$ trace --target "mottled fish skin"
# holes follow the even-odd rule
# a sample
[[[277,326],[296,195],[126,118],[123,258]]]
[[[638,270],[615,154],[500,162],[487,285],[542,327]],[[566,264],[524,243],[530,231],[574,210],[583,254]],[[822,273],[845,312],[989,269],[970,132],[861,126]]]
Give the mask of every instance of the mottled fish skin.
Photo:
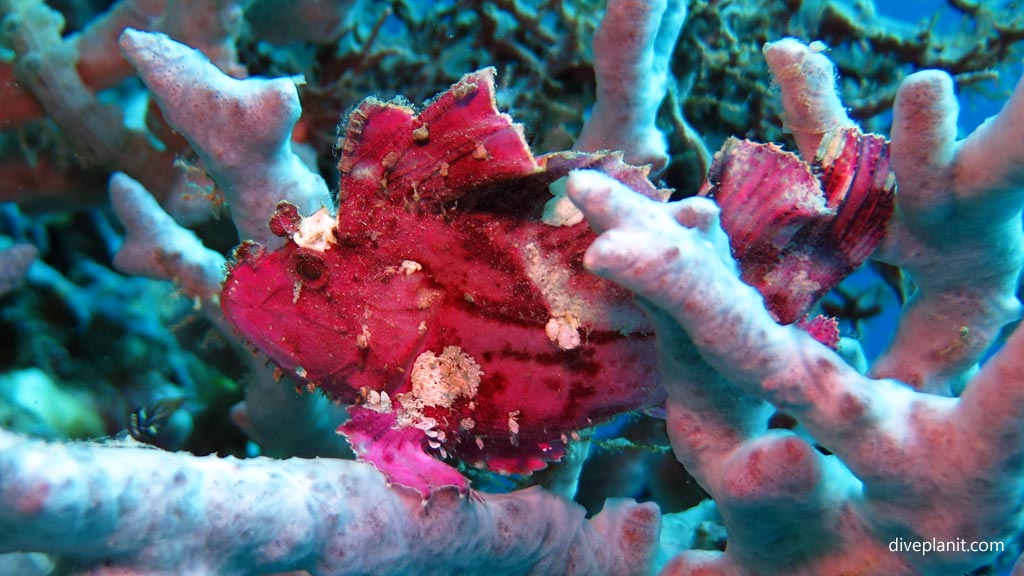
[[[350,113],[339,160],[341,201],[336,218],[325,213],[302,217],[292,205],[281,204],[270,226],[288,242],[273,252],[249,243],[238,248],[220,299],[226,315],[243,336],[286,371],[342,402],[366,405],[371,395],[377,404],[342,429],[359,440],[356,451],[373,455],[373,442],[389,442],[373,418],[397,418],[397,428],[417,427],[419,449],[503,472],[528,473],[561,456],[565,435],[625,411],[657,405],[662,400],[652,330],[627,291],[584,270],[581,257],[596,236],[584,222],[554,226],[543,221],[551,185],[574,169],[595,169],[608,173],[649,198],[666,197],[649,182],[646,169],[624,165],[619,154],[566,152],[533,157],[519,127],[495,108],[493,69],[467,75],[418,114],[405,103],[368,99]],[[448,405],[425,403],[411,380],[418,359],[441,356],[451,346],[482,372],[473,394],[461,394]],[[395,445],[409,446],[407,430]],[[391,404],[390,413],[381,403],[381,393]]]

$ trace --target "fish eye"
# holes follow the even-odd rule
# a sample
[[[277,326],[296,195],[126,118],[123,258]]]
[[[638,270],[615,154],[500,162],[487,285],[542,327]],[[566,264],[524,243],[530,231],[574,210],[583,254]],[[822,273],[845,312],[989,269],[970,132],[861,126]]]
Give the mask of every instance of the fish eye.
[[[318,288],[326,284],[328,277],[328,272],[326,263],[318,254],[311,250],[302,249],[295,252],[292,256],[289,269],[292,274],[298,281],[302,282],[304,287],[313,288]]]

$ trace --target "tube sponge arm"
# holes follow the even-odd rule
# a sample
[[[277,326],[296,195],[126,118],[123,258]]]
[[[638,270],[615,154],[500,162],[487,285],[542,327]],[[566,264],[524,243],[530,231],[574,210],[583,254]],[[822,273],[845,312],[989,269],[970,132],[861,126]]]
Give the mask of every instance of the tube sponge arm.
[[[958,108],[952,78],[944,71],[924,70],[908,76],[900,85],[895,103],[890,156],[898,187],[897,208],[884,239],[872,258],[902,268],[918,288],[904,307],[895,337],[871,369],[872,376],[898,379],[922,391],[949,395],[960,390],[975,371],[979,360],[1007,324],[1020,317],[1021,306],[1016,296],[1019,275],[1024,267],[1024,234],[1020,225],[1024,202],[1024,172],[1020,168],[1024,159],[1024,82],[1019,83],[1003,109],[963,140],[956,141]],[[812,157],[824,133],[833,127],[852,125],[836,92],[835,69],[824,53],[791,38],[765,44],[764,55],[781,92],[786,124],[806,157]]]
[[[270,232],[268,224],[278,202],[286,199],[298,206],[302,214],[310,214],[321,207],[330,205],[326,182],[304,165],[291,148],[291,133],[301,111],[293,80],[288,78],[237,80],[223,73],[201,53],[171,39],[163,34],[126,29],[120,40],[123,55],[132,63],[154,96],[169,124],[184,136],[199,155],[205,167],[230,205],[233,220],[241,238],[254,240],[272,248],[282,241]]]
[[[650,165],[653,173],[659,173],[668,163],[667,141],[656,125],[658,109],[667,92],[670,79],[669,62],[687,13],[687,4],[680,0],[610,0],[593,41],[594,63],[597,85],[597,97],[591,116],[586,122],[574,149],[582,151],[595,151],[605,149],[620,149],[624,151],[626,162],[637,165]]]
[[[696,463],[695,476],[715,498],[730,535],[729,550],[715,559],[690,557],[688,568],[716,566],[705,572],[667,572],[671,574],[823,574],[846,573],[881,574],[950,573],[968,571],[992,558],[983,554],[896,554],[886,546],[897,538],[1004,541],[1021,528],[1018,510],[1007,502],[1019,502],[1024,492],[1024,360],[1024,334],[1019,331],[969,384],[961,400],[924,392],[892,379],[870,379],[847,365],[836,353],[793,326],[780,326],[770,317],[758,292],[740,281],[723,242],[715,205],[708,199],[694,198],[666,204],[651,202],[598,172],[577,171],[567,180],[568,195],[600,234],[585,254],[585,267],[620,284],[648,302],[655,320],[668,396],[669,435],[679,460]],[[766,428],[757,399],[797,418],[817,443],[832,453],[824,457],[800,437]],[[700,357],[684,363],[684,352],[691,344]],[[712,370],[698,374],[694,366],[702,362]],[[691,384],[695,375],[704,382],[703,388]]]
[[[199,574],[238,575],[304,570],[316,574],[474,574],[490,576],[505,574],[644,574],[660,527],[656,506],[612,501],[599,516],[587,522],[582,508],[536,488],[505,495],[480,495],[479,499],[462,497],[454,490],[442,490],[422,502],[418,495],[388,486],[382,475],[370,465],[340,460],[284,460],[199,457],[136,447],[105,447],[89,444],[49,444],[0,430],[0,551],[31,550],[57,554],[89,574]]]

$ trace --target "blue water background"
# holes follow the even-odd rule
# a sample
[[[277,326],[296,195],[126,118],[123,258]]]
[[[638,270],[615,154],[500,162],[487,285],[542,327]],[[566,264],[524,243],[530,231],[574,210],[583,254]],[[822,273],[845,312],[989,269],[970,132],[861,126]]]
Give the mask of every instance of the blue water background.
[[[970,90],[958,91],[958,96],[960,103],[960,116],[958,124],[961,137],[965,136],[987,118],[997,113],[1017,81],[1023,68],[1018,64],[1002,70],[998,81],[984,82]],[[940,32],[951,32],[971,24],[943,0],[875,0],[875,7],[878,14],[895,18],[914,24],[924,23],[937,16],[934,29]],[[987,0],[981,3],[997,8],[1014,8],[1018,2],[1014,0]]]

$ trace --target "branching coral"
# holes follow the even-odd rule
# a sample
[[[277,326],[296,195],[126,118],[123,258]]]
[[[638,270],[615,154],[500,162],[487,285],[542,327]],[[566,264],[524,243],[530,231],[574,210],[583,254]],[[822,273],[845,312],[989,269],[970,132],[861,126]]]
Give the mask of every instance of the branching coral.
[[[687,553],[672,561],[667,574],[907,574],[964,572],[993,559],[993,553],[954,548],[925,555],[888,546],[898,541],[1006,541],[1021,529],[1018,503],[1024,492],[1020,424],[1024,416],[1023,334],[1018,330],[979,372],[971,374],[978,355],[949,350],[949,361],[935,355],[935,345],[946,346],[950,334],[991,333],[1013,318],[1015,307],[1006,308],[1021,269],[1020,207],[1015,172],[1007,169],[1023,147],[1006,139],[1019,109],[1020,89],[1001,114],[955,149],[949,127],[957,110],[950,105],[948,76],[927,71],[904,82],[893,137],[893,162],[902,188],[884,256],[898,247],[921,299],[901,320],[909,331],[927,319],[932,323],[911,342],[898,335],[873,378],[861,375],[837,356],[796,329],[777,325],[765,310],[759,294],[739,281],[714,205],[700,197],[662,206],[639,197],[603,176],[589,172],[573,173],[568,192],[601,235],[587,253],[585,264],[599,275],[614,279],[648,301],[656,324],[667,390],[669,433],[677,456],[714,497],[729,531],[729,547],[723,554]],[[838,103],[828,86],[827,62],[796,41],[784,40],[764,48],[789,102],[805,104],[805,110],[791,109],[790,121],[804,146],[814,149],[814,135],[832,127],[820,118],[846,123],[845,115],[830,113]],[[947,254],[941,266],[928,267],[930,250],[916,238],[928,234],[958,237],[957,245],[976,262],[984,257],[998,281],[977,281],[978,296],[963,293],[970,274]],[[787,432],[765,430],[769,405],[794,415],[832,456],[823,456],[808,441]],[[987,166],[983,177],[954,181],[954,191],[932,171],[958,162],[964,177]],[[960,399],[946,397],[942,385],[950,373],[970,378]],[[959,221],[974,237],[971,242],[949,229]],[[946,300],[941,321],[929,300]],[[908,370],[906,382],[883,377]],[[806,88],[826,78],[825,89]],[[913,372],[915,366],[931,367],[923,374]]]
[[[291,149],[291,130],[300,113],[297,94],[291,79],[263,79],[235,80],[224,74],[199,53],[162,35],[129,30],[122,35],[121,45],[126,57],[136,68],[155,96],[169,124],[187,138],[231,207],[231,214],[241,238],[273,244],[274,238],[267,226],[269,217],[279,199],[288,198],[306,212],[310,212],[329,202],[326,186],[322,178],[308,169]]]
[[[139,26],[166,31],[208,53],[225,71],[245,75],[235,55],[235,41],[242,21],[239,4],[206,0],[168,3],[158,0],[124,0],[81,31],[63,38],[64,18],[40,0],[11,0],[0,3],[2,22],[0,41],[16,55],[14,61],[0,63],[0,74],[11,80],[3,93],[4,110],[0,123],[4,127],[20,125],[42,114],[55,123],[72,154],[87,166],[68,171],[121,170],[143,182],[176,216],[193,222],[209,216],[209,206],[201,201],[189,201],[181,194],[187,184],[175,168],[176,149],[151,143],[144,131],[124,125],[125,108],[102,101],[97,92],[123,81],[133,70],[114,48],[120,34],[126,26]],[[6,200],[33,201],[55,210],[55,199],[71,202],[87,199],[71,178],[56,182],[59,191],[40,199],[24,196],[24,190],[11,181],[0,196]],[[25,179],[45,180],[50,162],[30,163]],[[153,128],[162,121],[151,118]]]
[[[897,378],[921,390],[946,394],[959,388],[1005,325],[1019,317],[1022,310],[1015,294],[1024,257],[1024,237],[1020,227],[1023,179],[1018,168],[1024,148],[1016,127],[1024,123],[1024,91],[1019,86],[1002,111],[962,141],[956,141],[957,106],[950,77],[940,71],[925,71],[909,76],[901,86],[896,104],[892,136],[892,163],[900,188],[897,214],[876,258],[902,268],[916,285],[916,291],[904,309],[896,337],[873,369],[875,375]],[[836,126],[851,123],[834,94],[832,69],[826,58],[791,40],[770,44],[764,52],[782,90],[787,120],[802,151],[816,150],[822,134]]]
[[[846,0],[791,0],[767,3],[744,0],[725,0],[718,2],[693,2],[673,60],[673,72],[679,80],[679,92],[688,96],[681,102],[697,130],[708,137],[733,135],[777,142],[787,138],[778,122],[779,109],[761,60],[761,45],[787,35],[824,43],[840,74],[839,89],[847,108],[866,130],[882,131],[886,126],[900,80],[912,71],[931,67],[949,72],[964,92],[992,91],[993,79],[998,73],[1016,73],[1010,62],[1018,61],[1022,22],[1013,8],[1000,3],[947,1],[948,7],[935,6],[935,14],[912,24],[883,15],[881,3]],[[950,20],[958,18],[957,26],[939,26],[937,13],[951,13]]]
[[[614,1],[608,3],[604,18],[594,37],[594,65],[597,78],[597,96],[593,111],[573,148],[579,150],[622,149],[626,151],[626,161],[638,165],[649,164],[656,174],[667,165],[667,146],[664,136],[656,125],[657,112],[667,92],[669,61],[686,14],[686,4],[679,0],[662,2]]]
[[[582,509],[538,488],[509,495],[481,495],[471,500],[450,489],[436,494],[426,504],[415,494],[389,487],[380,474],[367,465],[339,460],[295,460],[190,458],[146,448],[48,444],[0,432],[0,552],[44,548],[62,555],[68,572],[93,575],[192,574],[245,575],[303,570],[316,574],[490,574],[641,575],[648,569],[650,549],[658,536],[658,515],[654,505],[611,501],[601,516],[585,521]]]
[[[76,67],[78,56],[75,44],[61,39],[63,24],[61,16],[41,2],[12,0],[0,6],[3,16],[2,42],[18,55],[13,70],[16,77],[31,90],[36,102],[60,128],[73,147],[87,163],[109,169],[116,167],[135,175],[163,197],[174,186],[176,179],[171,155],[152,146],[143,133],[126,128],[123,123],[121,111],[98,100],[93,90],[85,84]]]
[[[1022,266],[1020,88],[998,117],[958,143],[951,80],[970,82],[1007,53],[1018,32],[1013,22],[973,31],[979,47],[936,52],[935,41],[844,3],[786,2],[751,11],[749,2],[609,1],[591,57],[585,45],[597,21],[591,0],[353,3],[124,0],[74,34],[39,0],[0,1],[9,60],[0,62],[0,121],[16,128],[0,144],[29,158],[45,133],[103,169],[84,172],[109,183],[110,200],[124,237],[95,209],[80,226],[100,237],[88,262],[66,247],[86,234],[53,237],[54,244],[0,227],[15,243],[0,253],[0,287],[5,305],[30,296],[83,332],[100,316],[167,350],[138,404],[183,406],[177,437],[202,424],[193,348],[249,376],[230,417],[264,455],[332,457],[319,460],[222,459],[161,452],[115,437],[87,443],[45,443],[0,430],[0,551],[44,551],[69,573],[311,573],[650,574],[661,522],[656,506],[611,499],[592,521],[570,502],[586,447],[576,431],[631,409],[650,410],[667,394],[667,431],[675,456],[714,499],[689,511],[689,534],[665,533],[660,540],[726,551],[662,550],[666,574],[944,574],[1002,561],[993,551],[939,550],[923,555],[898,545],[922,541],[1010,543],[1021,535],[1023,337],[1018,330],[980,369],[979,362],[1021,311],[1015,295]],[[852,342],[836,344],[834,324],[805,322],[813,301],[864,259],[882,238],[875,258],[902,269],[912,293],[891,346],[865,375],[847,364]],[[45,155],[4,165],[7,198],[69,201],[94,180],[68,181]],[[300,159],[298,141],[316,145],[325,177],[338,114],[364,95],[402,92],[419,101],[477,67],[420,111],[404,100],[370,98],[350,111],[337,150],[338,196],[331,199],[324,177]],[[771,69],[800,158],[773,145],[730,140],[712,163],[697,132],[780,135],[767,70]],[[895,58],[951,68],[911,75],[897,93],[891,145],[856,128],[836,92],[864,119],[887,108],[903,66]],[[830,41],[841,73],[865,66],[859,82],[839,80],[821,45],[785,40],[756,49],[782,26]],[[235,226],[180,227],[203,220],[182,206],[185,198],[225,199]],[[673,202],[624,160],[657,168],[685,196],[711,167],[704,197]],[[276,10],[326,14],[311,38],[320,47],[288,45],[307,30],[273,26]],[[546,482],[533,472],[566,452],[572,461],[549,472],[556,495],[536,487],[498,496],[477,488]],[[167,327],[152,309],[159,298],[190,308],[188,320]],[[145,126],[124,127],[121,112],[141,94],[151,99]],[[174,283],[147,298],[123,296],[148,281],[121,277],[109,268]],[[565,148],[584,117],[595,78],[598,97],[574,152],[533,153]],[[356,463],[337,429],[349,416],[313,387],[353,406],[344,430],[364,463]],[[990,9],[959,0],[953,4],[977,22],[993,21]],[[66,356],[33,373],[38,382],[58,382]],[[284,66],[309,80],[245,78]],[[38,338],[12,305],[0,318]],[[129,432],[159,431],[139,408]],[[99,427],[97,402],[82,402],[92,433]],[[135,71],[145,83],[102,94]],[[242,239],[224,285],[226,247]],[[615,438],[607,446],[665,451]],[[240,346],[234,327],[269,357]],[[529,126],[516,126],[500,109],[509,108]],[[646,418],[654,444],[662,422]]]

